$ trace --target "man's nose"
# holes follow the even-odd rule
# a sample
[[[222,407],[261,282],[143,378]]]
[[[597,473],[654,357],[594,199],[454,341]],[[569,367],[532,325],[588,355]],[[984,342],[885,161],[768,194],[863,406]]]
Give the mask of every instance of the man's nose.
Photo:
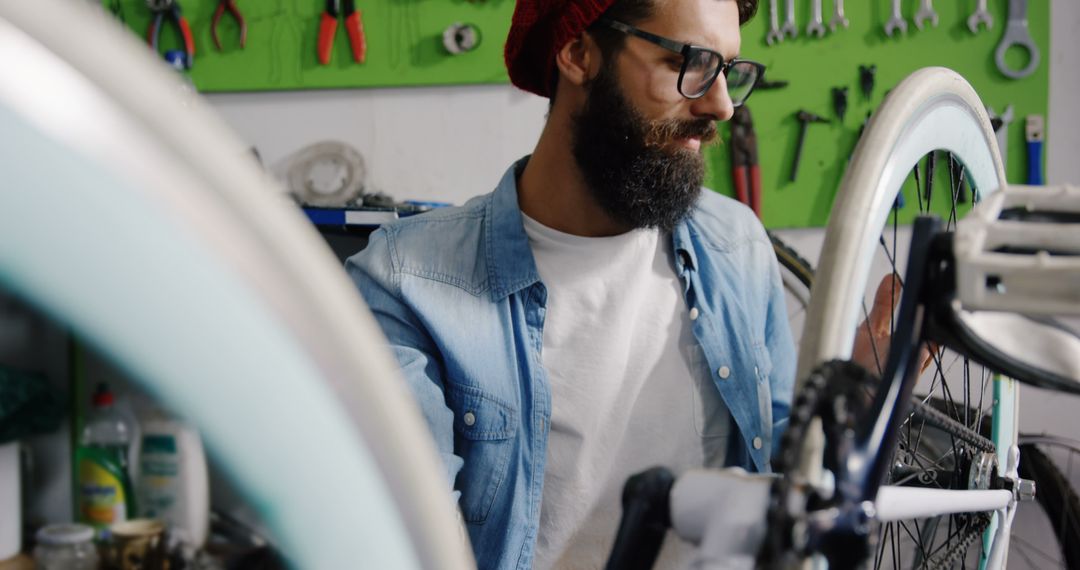
[[[691,111],[695,116],[711,118],[716,121],[725,121],[730,120],[734,112],[734,105],[727,89],[726,78],[721,74],[702,97],[693,101]]]

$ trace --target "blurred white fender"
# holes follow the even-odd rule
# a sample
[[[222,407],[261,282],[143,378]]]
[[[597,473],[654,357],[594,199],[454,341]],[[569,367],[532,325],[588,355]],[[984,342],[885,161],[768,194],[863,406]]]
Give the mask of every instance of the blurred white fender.
[[[185,95],[181,79],[102,11],[71,0],[0,1],[0,287],[13,291],[89,341],[161,399],[199,426],[216,457],[282,542],[281,548],[298,569],[454,569],[474,567],[434,445],[375,323],[351,282],[313,228],[260,170],[244,145],[192,94]]]

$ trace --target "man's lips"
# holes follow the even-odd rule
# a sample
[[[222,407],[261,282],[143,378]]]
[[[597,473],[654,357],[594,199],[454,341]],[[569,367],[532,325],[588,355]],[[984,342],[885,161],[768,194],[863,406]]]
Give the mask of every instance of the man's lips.
[[[701,146],[701,137],[692,136],[690,137],[685,137],[676,139],[677,144],[684,147],[689,149],[695,151],[699,150]]]

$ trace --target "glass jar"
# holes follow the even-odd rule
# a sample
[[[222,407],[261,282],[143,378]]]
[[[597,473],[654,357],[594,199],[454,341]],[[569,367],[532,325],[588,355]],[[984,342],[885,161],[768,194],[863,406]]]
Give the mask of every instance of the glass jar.
[[[99,570],[99,558],[97,550],[93,543],[94,531],[90,526],[79,524],[57,524],[44,527],[36,533],[37,544],[34,555],[37,570]]]

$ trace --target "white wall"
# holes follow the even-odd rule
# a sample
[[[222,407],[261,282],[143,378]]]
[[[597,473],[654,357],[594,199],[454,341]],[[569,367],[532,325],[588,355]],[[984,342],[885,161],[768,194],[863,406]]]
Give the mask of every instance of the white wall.
[[[220,94],[207,96],[227,121],[257,148],[266,165],[275,169],[300,148],[324,140],[339,140],[355,146],[365,159],[369,188],[380,190],[398,199],[435,200],[461,204],[469,197],[491,191],[510,163],[531,151],[543,127],[548,100],[503,85],[484,86],[266,93]]]

